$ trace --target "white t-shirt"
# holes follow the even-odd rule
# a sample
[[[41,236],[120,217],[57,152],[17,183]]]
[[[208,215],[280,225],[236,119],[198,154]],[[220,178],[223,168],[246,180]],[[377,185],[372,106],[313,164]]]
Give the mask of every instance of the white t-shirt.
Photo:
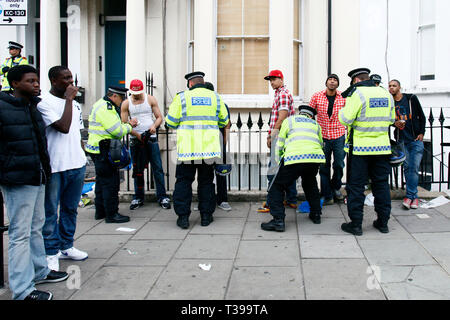
[[[85,153],[81,146],[81,131],[84,127],[80,105],[75,101],[73,101],[73,110],[72,123],[68,134],[63,134],[55,129],[50,125],[61,119],[64,112],[66,101],[51,94],[47,93],[42,96],[42,101],[37,105],[38,109],[41,113],[46,126],[47,126],[46,133],[48,144],[48,150],[52,169],[52,173],[62,172],[81,168],[86,165],[87,161]]]

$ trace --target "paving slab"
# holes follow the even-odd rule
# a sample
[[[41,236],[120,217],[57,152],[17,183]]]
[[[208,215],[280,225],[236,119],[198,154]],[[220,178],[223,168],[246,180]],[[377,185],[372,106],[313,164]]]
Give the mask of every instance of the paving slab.
[[[302,259],[309,258],[365,258],[355,238],[350,235],[335,236],[331,235],[300,235],[300,246]]]
[[[428,212],[429,219],[422,219],[416,216],[400,216],[396,218],[402,226],[410,233],[425,233],[446,232],[450,232],[450,219],[436,212]]]
[[[121,235],[126,234],[133,235],[146,224],[150,220],[142,218],[132,218],[128,223],[118,224],[108,224],[103,221],[87,231],[85,234],[90,235]],[[116,231],[120,228],[134,229],[134,231]]]
[[[239,247],[238,253],[235,262],[235,266],[263,266],[286,267],[300,266],[299,245],[297,240],[266,240],[262,241],[258,240],[259,241],[241,241]]]
[[[413,234],[414,238],[425,248],[444,269],[450,274],[450,232],[443,233],[421,233]]]
[[[89,219],[91,220],[77,220],[76,231],[74,237],[75,240],[99,224],[103,222],[101,221],[97,221],[93,219]]]
[[[392,201],[392,207],[391,214],[394,216],[413,216],[416,214],[425,214],[436,213],[435,209],[427,209],[421,208],[408,210],[403,207],[402,202],[403,201]]]
[[[307,300],[385,300],[385,297],[381,289],[376,289],[377,280],[373,278],[373,274],[368,272],[369,266],[365,259],[303,259],[303,273]],[[374,285],[368,287],[368,283]]]
[[[243,203],[234,203],[230,204],[233,210],[229,211],[225,211],[217,207],[214,213],[214,217],[223,218],[247,218],[250,208],[250,203],[246,202],[241,202]]]
[[[161,208],[158,204],[154,203],[148,203],[146,202],[141,208],[134,210],[130,210],[130,203],[123,203],[123,202],[119,204],[119,211],[121,214],[130,216],[131,219],[136,218],[151,219],[158,213],[164,210],[165,212],[169,212],[172,210],[165,210]]]
[[[233,270],[225,299],[230,300],[305,300],[305,294],[301,267],[235,267]]]
[[[450,204],[448,204],[435,208],[435,210],[439,212],[448,218],[450,218]]]
[[[172,240],[180,240],[185,239],[190,230],[189,229],[185,230],[182,229],[177,226],[175,221],[156,221],[152,220],[146,224],[133,236],[132,240],[147,240],[156,239],[165,240],[163,239]],[[193,227],[191,222],[191,224],[190,229],[194,228]]]
[[[131,237],[131,235],[84,235],[77,240],[77,246],[87,252],[88,252],[90,258],[101,258],[108,259],[128,241]]]
[[[390,266],[384,265],[386,266],[375,266],[378,268],[379,272],[377,275],[377,280],[378,278],[379,283],[383,284],[394,283],[399,283],[407,281],[408,277],[411,273],[414,267],[412,266]]]
[[[72,296],[70,300],[143,300],[146,296],[162,271],[162,267],[123,266],[111,267],[101,267],[81,288],[81,289]]]
[[[261,222],[250,221],[246,223],[242,237],[242,240],[294,240],[298,239],[297,228],[296,224],[294,222],[290,223],[286,223],[286,232],[271,232],[265,231],[261,229]]]
[[[199,260],[183,259],[173,259],[163,272],[154,286],[146,298],[150,300],[224,300],[227,285],[230,277],[233,262],[232,260],[215,260],[203,259]],[[203,271],[198,264],[211,264],[211,271]]]
[[[372,240],[367,240],[357,239],[357,240],[370,264],[375,266],[392,265],[404,265],[408,266],[423,265],[431,265],[437,263],[423,248],[418,242],[412,239]]]
[[[413,269],[406,281],[399,283],[394,283],[382,284],[383,289],[387,296],[391,300],[446,300],[450,299],[450,278],[447,272],[438,266],[418,266]]]
[[[239,245],[240,236],[236,235],[188,235],[179,249],[176,254],[176,258],[181,259],[234,259]]]
[[[166,266],[182,243],[180,240],[131,240],[126,243],[127,244],[110,258],[106,265],[109,266]]]
[[[214,217],[214,221],[207,227],[203,227],[200,225],[200,221],[198,221],[189,234],[207,234],[228,235],[241,235],[243,231],[246,220],[243,218],[238,219],[230,218],[222,218]]]
[[[363,223],[363,235],[357,239],[371,240],[375,240],[380,239],[380,240],[395,239],[412,239],[412,237],[398,222],[394,217],[390,218],[388,225],[390,233],[386,234],[381,233],[379,230],[374,228],[372,220],[365,219]]]
[[[249,213],[248,216],[248,221],[256,221],[261,223],[264,222],[268,222],[272,220],[274,218],[269,214],[271,213],[258,213],[257,210],[258,206],[254,206],[256,207],[251,208]],[[296,221],[296,216],[298,215],[295,211],[294,209],[286,209],[286,213],[285,222],[288,223],[292,223]]]
[[[322,218],[343,218],[343,213],[339,204],[332,204],[334,205],[324,206],[323,205],[322,212]]]
[[[346,235],[341,229],[341,225],[345,222],[344,218],[321,218],[321,224],[318,225],[313,223],[308,217],[307,215],[302,215],[297,219],[299,234],[302,235]]]

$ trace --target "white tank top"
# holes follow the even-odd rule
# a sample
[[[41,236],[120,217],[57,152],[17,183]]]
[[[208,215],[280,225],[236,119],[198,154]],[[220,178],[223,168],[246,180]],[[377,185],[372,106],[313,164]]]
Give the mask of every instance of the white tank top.
[[[150,129],[154,122],[153,117],[153,112],[151,107],[148,101],[148,97],[146,94],[145,100],[142,104],[134,105],[131,96],[128,98],[129,102],[129,113],[131,118],[137,118],[139,122],[138,126],[134,130],[141,134]],[[156,138],[156,134],[151,136]]]

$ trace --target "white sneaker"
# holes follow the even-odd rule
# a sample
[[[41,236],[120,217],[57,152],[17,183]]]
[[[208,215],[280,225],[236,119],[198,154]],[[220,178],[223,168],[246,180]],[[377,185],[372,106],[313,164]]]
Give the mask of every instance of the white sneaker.
[[[219,208],[225,211],[231,211],[232,209],[228,202],[223,202],[219,205],[218,206]]]
[[[58,254],[54,255],[48,255],[46,256],[48,267],[50,270],[55,271],[59,271],[59,258],[61,254],[59,251]]]
[[[88,258],[88,254],[85,252],[79,250],[74,247],[71,248],[67,250],[62,250],[61,253],[60,259],[67,259],[77,261],[82,261],[87,259]]]

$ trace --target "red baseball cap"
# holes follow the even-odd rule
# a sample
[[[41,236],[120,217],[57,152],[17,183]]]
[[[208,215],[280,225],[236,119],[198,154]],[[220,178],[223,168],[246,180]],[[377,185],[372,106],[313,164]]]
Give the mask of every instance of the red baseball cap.
[[[131,81],[130,86],[130,90],[129,92],[133,95],[137,95],[141,94],[145,92],[144,89],[144,85],[142,81],[138,79],[135,79]]]
[[[275,77],[279,78],[284,79],[283,73],[279,70],[274,70],[270,71],[269,75],[264,78],[266,80],[270,80],[270,78]]]

